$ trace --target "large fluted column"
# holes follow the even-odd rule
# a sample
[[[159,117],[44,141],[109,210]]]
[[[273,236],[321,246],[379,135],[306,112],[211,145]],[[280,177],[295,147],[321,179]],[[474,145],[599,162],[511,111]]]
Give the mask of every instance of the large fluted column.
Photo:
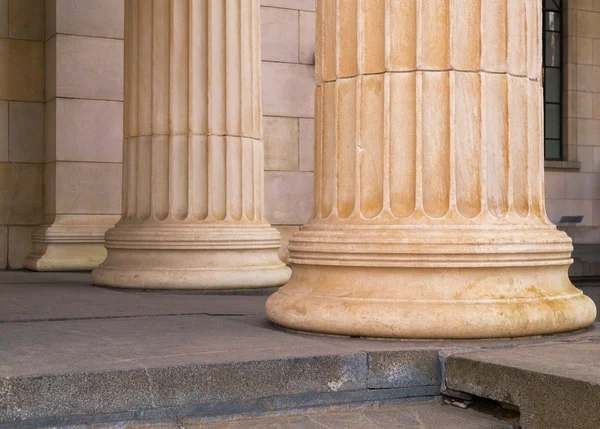
[[[271,320],[288,328],[334,334],[390,337],[461,338],[517,336],[559,332],[585,327],[595,321],[595,304],[570,283],[567,274],[572,249],[571,240],[551,224],[545,213],[543,184],[541,58],[541,2],[537,0],[345,0],[341,1],[317,0],[317,52],[315,204],[312,221],[291,239],[289,248],[293,271],[292,281],[269,299],[266,309]]]
[[[261,132],[259,0],[126,0],[125,49],[125,129],[123,187],[123,213],[121,221],[106,234],[107,259],[93,274],[94,284],[121,287],[152,288],[251,288],[281,285],[289,279],[290,271],[278,258],[279,233],[266,222],[263,215],[263,146]]]

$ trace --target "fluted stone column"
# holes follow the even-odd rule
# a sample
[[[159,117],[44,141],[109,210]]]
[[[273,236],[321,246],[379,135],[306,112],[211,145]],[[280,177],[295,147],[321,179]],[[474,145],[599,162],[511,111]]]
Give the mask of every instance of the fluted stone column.
[[[263,215],[263,147],[261,132],[259,0],[126,0],[125,49],[125,127],[123,186],[123,212],[121,221],[106,234],[107,259],[93,274],[94,284],[119,287],[196,289],[253,288],[281,285],[289,279],[290,271],[278,257],[279,233],[266,222]]]
[[[311,222],[291,239],[289,247],[293,273],[292,280],[267,301],[268,317],[277,324],[294,329],[344,335],[418,338],[465,338],[519,336],[559,332],[585,327],[595,321],[595,304],[570,283],[567,274],[572,248],[571,240],[548,221],[544,205],[542,138],[543,131],[541,75],[541,2],[537,0],[405,0],[401,1],[347,0],[341,1],[317,0],[317,51],[315,203]]]

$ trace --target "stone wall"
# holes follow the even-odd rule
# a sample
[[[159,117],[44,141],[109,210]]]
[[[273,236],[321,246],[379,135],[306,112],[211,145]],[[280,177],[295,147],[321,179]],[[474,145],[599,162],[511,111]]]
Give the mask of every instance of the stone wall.
[[[558,224],[562,216],[583,215],[583,222],[575,227],[565,228],[574,241],[576,250],[575,255],[576,262],[569,271],[573,275],[581,275],[600,274],[600,270],[592,270],[594,264],[589,259],[590,253],[581,248],[579,252],[577,247],[600,242],[600,2],[589,0],[571,0],[565,3],[568,9],[564,10],[562,41],[563,51],[563,117],[562,121],[563,137],[563,162],[546,162],[545,185],[546,205],[548,215],[553,222]]]
[[[286,243],[290,236],[311,217],[313,188],[314,89],[315,85],[314,68],[315,38],[315,0],[261,0],[262,47],[263,135],[265,150],[265,203],[267,220],[280,230],[284,244],[280,253],[282,259],[286,258]]]
[[[31,249],[31,233],[43,220],[44,133],[44,65],[45,17],[43,0],[0,0],[0,269],[11,268],[21,268],[24,259]]]

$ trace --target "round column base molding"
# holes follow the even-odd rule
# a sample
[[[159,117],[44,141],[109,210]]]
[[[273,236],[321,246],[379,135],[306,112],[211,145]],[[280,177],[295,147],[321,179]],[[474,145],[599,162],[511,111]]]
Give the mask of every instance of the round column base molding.
[[[291,281],[270,297],[266,305],[267,315],[274,324],[291,329],[316,333],[368,337],[427,339],[463,339],[512,337],[559,333],[587,327],[594,322],[596,315],[595,303],[571,284],[567,274],[568,265],[525,267],[452,268],[350,267],[293,264],[293,273]]]
[[[221,226],[217,227],[201,225],[141,226],[119,224],[106,234],[108,256],[105,262],[92,272],[92,281],[94,285],[121,288],[148,289],[211,290],[228,289],[267,288],[285,284],[291,276],[291,270],[278,258],[279,232],[271,226]]]

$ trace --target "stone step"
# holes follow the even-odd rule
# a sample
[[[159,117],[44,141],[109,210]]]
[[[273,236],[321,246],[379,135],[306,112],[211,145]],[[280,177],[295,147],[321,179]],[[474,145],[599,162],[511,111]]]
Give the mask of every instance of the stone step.
[[[539,345],[453,354],[447,359],[445,369],[447,388],[514,405],[520,409],[522,427],[534,429],[596,429],[600,428],[600,343],[597,338],[590,337],[585,342]]]
[[[0,274],[0,428],[38,428],[88,424],[99,425],[127,422],[137,425],[167,423],[186,417],[201,419],[241,418],[314,409],[347,409],[383,403],[439,398],[443,387],[445,357],[460,352],[489,349],[523,347],[538,344],[586,344],[600,339],[600,329],[592,329],[562,336],[471,341],[399,341],[307,335],[283,330],[272,325],[264,315],[265,296],[209,295],[110,290],[90,287],[89,276],[65,274],[42,276],[30,273]]]
[[[397,405],[385,405],[378,407],[366,407],[356,406],[354,410],[304,413],[300,415],[269,416],[252,419],[217,421],[201,424],[191,420],[182,420],[181,423],[149,427],[144,429],[300,429],[372,429],[376,428],[383,429],[438,429],[442,428],[451,429],[512,429],[516,426],[512,423],[500,420],[486,414],[469,409],[462,409],[444,404],[438,400]]]

